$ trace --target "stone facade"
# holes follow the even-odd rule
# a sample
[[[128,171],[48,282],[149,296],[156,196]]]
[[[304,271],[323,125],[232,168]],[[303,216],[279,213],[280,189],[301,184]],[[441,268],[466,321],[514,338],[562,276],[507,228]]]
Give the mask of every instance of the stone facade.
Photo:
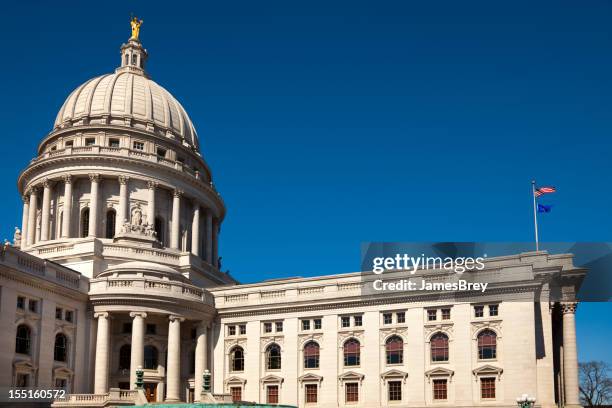
[[[373,276],[358,273],[271,281],[241,285],[221,269],[218,253],[219,232],[226,208],[212,181],[212,173],[200,153],[198,135],[185,110],[171,94],[150,79],[145,70],[147,51],[133,38],[121,47],[121,66],[112,74],[96,77],[74,90],[61,108],[52,131],[40,143],[38,153],[19,177],[18,187],[23,199],[23,218],[13,246],[4,245],[0,260],[0,329],[4,334],[0,357],[0,386],[63,387],[71,396],[55,406],[95,406],[136,402],[136,367],[143,367],[146,398],[151,401],[199,401],[207,397],[319,407],[515,406],[515,398],[525,392],[535,397],[542,407],[578,405],[575,311],[575,293],[586,271],[573,267],[571,255],[551,255],[541,252],[489,259],[476,278],[491,282],[491,290],[484,296],[470,297],[451,292],[434,295],[363,293]],[[561,278],[564,303],[552,302],[550,285],[553,278]],[[203,373],[212,372],[212,393],[203,394]],[[416,276],[431,274],[437,280],[451,279],[442,271],[419,271]],[[401,278],[403,272],[394,272],[387,279]]]

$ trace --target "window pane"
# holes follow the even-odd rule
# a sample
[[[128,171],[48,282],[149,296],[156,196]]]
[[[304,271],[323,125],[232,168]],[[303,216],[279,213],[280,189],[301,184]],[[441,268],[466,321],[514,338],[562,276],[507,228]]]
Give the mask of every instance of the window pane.
[[[449,320],[451,317],[451,310],[449,309],[442,309],[442,320]]]
[[[482,378],[481,381],[481,398],[495,398],[496,395],[495,390],[495,378]]]
[[[402,392],[401,381],[389,381],[388,384],[388,397],[389,401],[401,401],[402,399]]]
[[[442,333],[438,333],[433,336],[430,343],[431,349],[431,360],[435,362],[436,361],[448,361],[449,357],[448,341],[448,337]]]
[[[314,403],[318,402],[318,388],[316,384],[306,384],[305,387],[305,399],[306,403]]]
[[[270,385],[268,386],[267,387],[267,403],[270,404],[276,404],[279,402],[278,387],[279,386],[274,385]]]
[[[359,400],[359,388],[357,383],[348,383],[345,385],[346,395],[346,399],[345,397],[346,402],[358,402]]]
[[[362,326],[362,316],[355,316],[354,319],[354,325],[359,327]]]
[[[433,396],[434,400],[446,400],[447,398],[447,381],[445,380],[433,380]]]

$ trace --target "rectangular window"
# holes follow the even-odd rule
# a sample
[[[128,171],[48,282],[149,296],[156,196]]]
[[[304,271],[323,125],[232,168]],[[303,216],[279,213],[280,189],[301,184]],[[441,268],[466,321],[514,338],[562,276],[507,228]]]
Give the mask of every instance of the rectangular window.
[[[305,387],[305,402],[308,403],[317,403],[318,401],[318,386],[315,384],[306,384]]]
[[[267,386],[267,403],[270,404],[278,404],[279,402],[279,389],[277,385],[271,385]]]
[[[242,388],[240,387],[231,387],[230,389],[231,399],[232,397],[232,402],[237,402],[242,401]]]
[[[146,327],[146,334],[153,335],[157,334],[156,333],[156,325],[154,324],[147,324]]]
[[[388,325],[388,324],[392,324],[392,313],[384,313],[383,316],[383,324]]]
[[[95,145],[96,141],[96,139],[94,138],[86,138],[85,141],[85,146],[90,146]]]
[[[122,333],[127,334],[132,332],[132,323],[123,323],[122,332]]]
[[[350,317],[346,316],[342,316],[344,317],[341,317],[341,327],[344,328],[350,327]]]
[[[481,378],[481,398],[484,399],[493,399],[496,397],[495,388],[495,378]]]
[[[162,147],[157,147],[157,156],[161,158],[165,158],[167,153],[166,149],[160,148]]]
[[[19,296],[17,298],[17,308],[20,309],[25,309],[25,304],[26,300],[25,297]]]
[[[310,320],[302,320],[302,330],[306,331],[309,330],[310,330]]]
[[[433,399],[436,400],[446,400],[447,398],[447,380],[445,379],[437,379],[433,380]]]
[[[74,141],[73,140],[69,140],[65,142],[65,147],[72,147],[74,145]]]
[[[73,322],[73,312],[68,310],[66,310],[65,313],[64,320],[68,322]]]
[[[398,323],[405,323],[405,312],[399,312],[396,314],[397,322]]]
[[[62,314],[62,309],[60,308],[56,308],[55,315],[56,319],[60,319],[61,321],[62,317],[63,313]]]
[[[359,327],[363,326],[362,325],[362,316],[360,315],[356,316],[354,316],[354,326]]]
[[[442,320],[450,320],[451,318],[451,309],[447,308],[441,310],[441,316]]]
[[[484,315],[484,306],[474,306],[474,315],[476,318],[483,317]]]
[[[358,383],[346,383],[345,386],[345,399],[347,403],[351,403],[358,402],[359,400],[359,387]]]
[[[228,336],[235,336],[236,334],[236,326],[232,325],[229,325],[228,328]]]
[[[275,327],[276,325],[276,332],[283,332],[283,322],[276,322]]]
[[[240,326],[239,324],[239,334],[242,335],[246,335],[246,326],[245,324],[241,324]]]
[[[38,307],[38,301],[36,300],[29,300],[29,310],[32,312],[37,313]]]
[[[144,149],[144,144],[143,142],[139,142],[135,141],[134,143],[133,141],[133,148],[134,150],[138,150],[143,151]]]
[[[496,304],[494,305],[489,305],[489,316],[498,316],[498,305]]]
[[[314,319],[314,328],[315,330],[319,330],[322,329],[322,320],[320,319]]]
[[[427,311],[428,321],[435,321],[437,318],[437,310],[429,310]]]
[[[388,397],[389,401],[401,401],[402,399],[402,388],[401,381],[389,381],[388,384]]]
[[[120,147],[120,140],[118,139],[112,138],[110,139],[109,140],[109,147],[118,148]]]
[[[268,322],[267,322],[265,323],[264,324],[264,333],[271,333],[272,331],[272,323]]]

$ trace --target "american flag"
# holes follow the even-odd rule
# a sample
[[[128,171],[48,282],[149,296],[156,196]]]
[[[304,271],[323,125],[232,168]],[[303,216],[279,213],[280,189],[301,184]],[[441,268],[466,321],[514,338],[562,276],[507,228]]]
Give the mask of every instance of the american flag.
[[[536,188],[535,192],[535,196],[538,197],[544,194],[547,194],[556,192],[556,191],[555,187],[549,186],[546,186],[542,187]]]

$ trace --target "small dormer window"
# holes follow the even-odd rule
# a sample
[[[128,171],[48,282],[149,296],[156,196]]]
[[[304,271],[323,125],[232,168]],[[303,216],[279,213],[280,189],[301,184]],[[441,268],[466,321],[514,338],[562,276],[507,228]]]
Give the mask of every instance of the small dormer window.
[[[85,141],[85,146],[91,146],[95,145],[96,140],[94,139],[96,138],[86,138]]]
[[[157,156],[161,158],[165,158],[167,153],[166,149],[159,147],[157,147]]]
[[[134,150],[138,150],[143,151],[144,149],[144,143],[142,142],[135,141],[133,144],[133,148]]]
[[[65,142],[65,147],[72,147],[74,143],[73,140],[69,140]]]
[[[109,147],[119,148],[120,147],[120,143],[119,139],[112,138],[110,139],[109,140]]]

